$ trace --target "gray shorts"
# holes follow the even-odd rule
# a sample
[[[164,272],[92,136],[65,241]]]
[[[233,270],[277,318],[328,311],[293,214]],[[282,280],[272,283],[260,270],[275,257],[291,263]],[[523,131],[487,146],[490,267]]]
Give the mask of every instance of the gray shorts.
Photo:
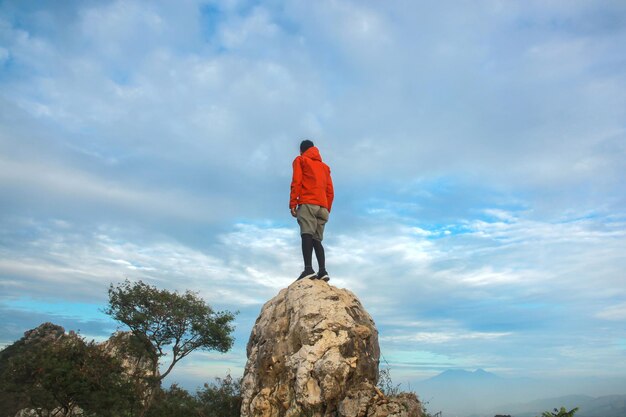
[[[314,239],[321,241],[323,240],[324,225],[326,224],[329,218],[329,212],[325,207],[309,204],[303,204],[298,207],[297,212],[297,219],[300,229],[301,234],[311,234]]]

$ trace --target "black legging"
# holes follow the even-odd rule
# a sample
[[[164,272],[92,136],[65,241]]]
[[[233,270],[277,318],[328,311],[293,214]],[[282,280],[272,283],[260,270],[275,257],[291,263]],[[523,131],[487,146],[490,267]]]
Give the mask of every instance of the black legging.
[[[310,268],[312,269],[312,253],[314,248],[319,267],[318,271],[325,271],[325,253],[321,241],[314,239],[311,234],[302,234],[302,252],[304,260],[305,269]]]

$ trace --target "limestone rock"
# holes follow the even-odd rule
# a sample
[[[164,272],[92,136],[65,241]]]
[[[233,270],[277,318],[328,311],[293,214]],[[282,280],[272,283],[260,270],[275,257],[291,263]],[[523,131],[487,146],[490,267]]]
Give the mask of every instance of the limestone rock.
[[[412,393],[401,393],[396,396],[380,400],[373,404],[368,410],[367,417],[421,417],[421,405],[416,395]]]
[[[65,334],[65,329],[61,326],[48,322],[46,322],[33,329],[24,332],[24,336],[21,340],[23,344],[28,345],[34,343],[53,343],[57,341],[62,338]],[[73,331],[71,335],[74,335]]]
[[[298,417],[303,416],[318,417],[331,416],[348,417],[419,416],[419,414],[397,414],[408,407],[389,401],[379,404],[380,397],[375,388],[378,377],[379,351],[378,332],[372,319],[355,295],[348,290],[336,288],[322,281],[305,279],[295,282],[264,305],[252,331],[247,348],[248,359],[242,383],[242,417]]]
[[[150,378],[158,377],[160,374],[158,369],[154,372],[152,364],[145,346],[130,332],[118,331],[112,335],[109,339],[99,345],[103,352],[110,356],[118,359],[121,363],[128,381],[134,385],[135,395],[143,405],[152,395],[153,390],[148,382]]]
[[[133,379],[145,379],[159,376],[159,371],[155,374],[152,369],[152,365],[145,347],[131,332],[125,331],[118,331],[112,335],[109,339],[99,345],[102,350],[110,356],[118,358],[121,362],[127,376]]]

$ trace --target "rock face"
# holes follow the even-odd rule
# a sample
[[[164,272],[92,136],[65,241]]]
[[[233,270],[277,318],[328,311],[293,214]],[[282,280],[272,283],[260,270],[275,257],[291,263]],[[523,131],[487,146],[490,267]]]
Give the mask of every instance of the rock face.
[[[48,322],[44,322],[36,328],[24,332],[24,337],[20,340],[26,345],[34,343],[53,343],[62,338],[65,334],[65,329],[61,326]],[[71,331],[72,336],[76,334]]]
[[[312,417],[419,416],[419,410],[411,415],[406,411],[412,407],[398,401],[385,399],[377,388],[379,356],[378,332],[373,321],[354,294],[347,290],[334,287],[322,281],[305,279],[295,282],[264,305],[252,331],[247,348],[248,359],[242,383],[242,417]]]
[[[124,369],[126,375],[133,380],[144,381],[150,378],[159,376],[158,369],[156,375],[152,370],[152,366],[144,346],[129,331],[118,331],[111,336],[108,340],[99,345],[103,352],[120,360]],[[144,390],[149,390],[146,385]],[[146,383],[137,382],[142,385]]]
[[[111,336],[108,340],[98,345],[103,352],[109,356],[116,358],[121,362],[127,381],[132,382],[134,393],[139,402],[143,404],[151,397],[153,390],[148,382],[150,378],[158,377],[160,373],[157,368],[156,374],[152,369],[152,365],[144,346],[131,332],[118,331]]]

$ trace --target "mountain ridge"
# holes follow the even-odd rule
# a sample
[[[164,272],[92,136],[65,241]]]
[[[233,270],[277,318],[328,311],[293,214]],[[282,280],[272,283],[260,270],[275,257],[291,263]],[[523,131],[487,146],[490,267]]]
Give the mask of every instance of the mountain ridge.
[[[481,368],[479,368],[473,371],[469,371],[462,369],[450,369],[443,372],[433,377],[427,379],[421,382],[425,382],[429,381],[431,382],[438,381],[447,381],[451,379],[473,379],[477,378],[486,379],[502,379],[502,377],[490,372],[486,371]]]

